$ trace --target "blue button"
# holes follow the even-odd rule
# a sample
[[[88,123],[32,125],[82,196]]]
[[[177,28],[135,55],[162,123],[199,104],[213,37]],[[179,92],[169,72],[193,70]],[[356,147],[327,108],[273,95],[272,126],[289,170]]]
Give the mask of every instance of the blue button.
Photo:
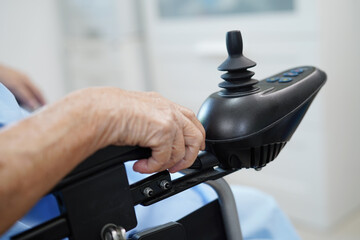
[[[279,81],[281,79],[278,77],[273,77],[271,78],[267,78],[266,81],[271,83]]]
[[[283,77],[281,78],[280,78],[279,82],[281,83],[285,83],[290,82],[294,79],[293,78],[287,77]]]
[[[299,74],[304,72],[306,70],[303,68],[296,68],[298,69],[294,69],[289,72],[298,73]]]
[[[295,77],[299,75],[299,73],[293,72],[287,72],[282,75],[285,77]]]

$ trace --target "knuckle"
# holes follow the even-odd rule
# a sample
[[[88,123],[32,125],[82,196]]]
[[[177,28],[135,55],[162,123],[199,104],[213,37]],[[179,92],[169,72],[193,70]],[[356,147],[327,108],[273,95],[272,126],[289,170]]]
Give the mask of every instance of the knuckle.
[[[178,121],[175,113],[173,112],[167,112],[164,117],[162,123],[163,126],[167,131],[172,129],[176,129],[176,128]]]
[[[188,109],[189,113],[188,111],[188,117],[192,120],[197,120],[197,118],[194,112],[193,112],[189,110]]]
[[[183,112],[189,119],[194,120],[192,119],[197,119],[196,116],[196,114],[191,110],[185,107],[182,107],[183,111]]]
[[[169,119],[164,119],[164,120],[161,125],[162,125],[161,128],[162,126],[162,130],[168,133],[172,132],[173,126],[173,124],[171,120]]]

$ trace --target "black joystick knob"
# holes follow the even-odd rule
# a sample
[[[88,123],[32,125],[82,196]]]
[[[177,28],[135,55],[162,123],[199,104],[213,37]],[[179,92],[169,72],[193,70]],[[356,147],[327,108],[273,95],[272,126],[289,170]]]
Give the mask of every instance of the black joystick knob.
[[[242,37],[240,31],[231,31],[227,32],[226,39],[227,49],[229,57],[218,67],[218,71],[228,71],[220,77],[226,81],[220,83],[219,87],[226,89],[221,94],[227,95],[242,92],[242,93],[246,92],[250,93],[255,92],[259,89],[252,86],[259,82],[251,77],[255,74],[255,73],[246,69],[253,67],[257,64],[243,55],[243,44]]]

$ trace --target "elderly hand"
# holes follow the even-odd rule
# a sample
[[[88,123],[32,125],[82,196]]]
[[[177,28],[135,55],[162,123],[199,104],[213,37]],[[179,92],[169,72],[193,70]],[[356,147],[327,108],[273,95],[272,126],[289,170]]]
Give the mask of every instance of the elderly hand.
[[[101,144],[132,145],[137,145],[143,147],[150,147],[152,150],[152,156],[148,159],[141,159],[134,164],[134,170],[143,173],[150,173],[169,169],[172,173],[188,167],[193,163],[199,151],[205,149],[205,130],[192,111],[168,100],[156,93],[136,92],[131,92],[113,88],[95,88],[86,90],[86,95],[91,97],[95,106],[99,106],[95,115],[98,123],[100,123],[100,139],[107,140]]]
[[[21,105],[26,108],[30,110],[34,110],[44,105],[45,104],[45,100],[42,94],[38,88],[31,82],[27,76],[11,68],[0,65],[0,82],[4,84],[15,96]]]
[[[57,102],[46,107],[18,123],[3,127],[0,131],[0,210],[1,214],[0,223],[0,234],[11,225],[14,221],[22,216],[63,177],[82,161],[99,149],[109,145],[135,145],[152,148],[152,156],[147,159],[142,159],[134,164],[134,170],[143,173],[150,173],[168,169],[173,172],[189,167],[196,158],[198,151],[205,148],[205,130],[191,111],[168,100],[155,93],[131,92],[115,88],[90,88],[75,92]]]

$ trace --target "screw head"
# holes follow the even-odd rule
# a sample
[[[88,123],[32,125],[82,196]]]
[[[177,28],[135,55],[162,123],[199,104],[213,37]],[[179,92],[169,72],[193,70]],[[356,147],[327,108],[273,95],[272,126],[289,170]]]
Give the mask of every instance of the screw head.
[[[168,190],[171,186],[170,182],[167,180],[162,180],[159,185],[163,190]]]
[[[143,194],[147,197],[151,197],[154,193],[153,189],[149,187],[147,187],[143,190]]]
[[[102,240],[126,240],[126,232],[124,228],[120,226],[116,226],[115,224],[107,224],[102,228],[101,235]]]

